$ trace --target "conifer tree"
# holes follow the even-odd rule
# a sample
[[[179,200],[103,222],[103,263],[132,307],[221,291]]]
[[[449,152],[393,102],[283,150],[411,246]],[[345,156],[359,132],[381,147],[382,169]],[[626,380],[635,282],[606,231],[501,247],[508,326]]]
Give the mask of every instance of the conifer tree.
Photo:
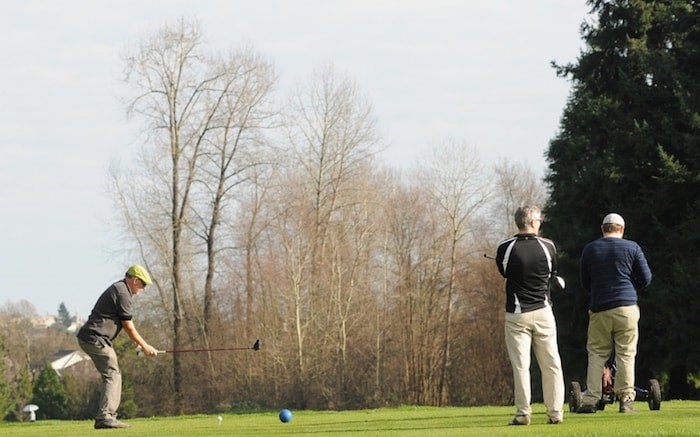
[[[700,4],[695,0],[590,0],[592,19],[581,27],[586,46],[574,64],[555,66],[559,75],[572,81],[572,92],[561,120],[560,131],[551,142],[547,152],[548,170],[546,178],[551,195],[547,210],[549,233],[558,243],[563,256],[562,269],[572,279],[578,277],[578,259],[582,248],[588,241],[600,237],[600,221],[607,212],[618,212],[625,217],[627,224],[625,236],[637,241],[645,251],[654,275],[652,285],[640,293],[641,331],[637,364],[637,381],[642,382],[649,376],[670,378],[666,394],[675,398],[687,397],[687,375],[700,370],[700,352],[689,339],[700,334],[695,297],[699,285],[700,222],[700,68]],[[556,303],[562,341],[562,353],[569,376],[585,377],[586,353],[587,299],[580,289],[573,297],[560,297]]]
[[[10,411],[13,405],[13,399],[11,390],[11,386],[8,380],[5,363],[6,350],[5,348],[4,339],[0,336],[0,421],[2,421]]]
[[[65,305],[63,302],[61,302],[58,309],[58,316],[56,319],[56,323],[65,328],[71,327],[72,322],[72,318]]]
[[[39,408],[37,415],[37,419],[64,419],[68,417],[69,405],[66,389],[55,370],[48,363],[40,373],[34,385],[34,396],[33,401]]]

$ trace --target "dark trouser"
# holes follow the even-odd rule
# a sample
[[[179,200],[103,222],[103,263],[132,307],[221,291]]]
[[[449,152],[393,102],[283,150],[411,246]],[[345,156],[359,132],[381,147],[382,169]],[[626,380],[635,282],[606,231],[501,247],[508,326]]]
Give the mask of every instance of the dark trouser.
[[[78,339],[79,344],[82,350],[90,356],[96,368],[101,376],[100,393],[101,395],[98,413],[95,417],[96,422],[116,418],[118,408],[120,404],[121,394],[121,384],[122,380],[116,354],[113,348],[108,345],[88,343],[82,340]]]

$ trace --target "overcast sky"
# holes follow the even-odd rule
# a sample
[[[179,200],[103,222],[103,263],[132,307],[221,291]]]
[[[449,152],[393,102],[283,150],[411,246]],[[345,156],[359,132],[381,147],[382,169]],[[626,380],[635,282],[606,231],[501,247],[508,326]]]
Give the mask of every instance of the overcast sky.
[[[283,88],[310,77],[315,68],[332,65],[355,80],[361,92],[372,101],[386,150],[379,157],[388,166],[410,168],[440,140],[452,138],[479,149],[486,163],[502,158],[526,161],[537,174],[544,174],[545,163],[543,155],[550,139],[556,134],[571,84],[556,76],[549,62],[574,62],[583,45],[578,29],[589,11],[584,0],[318,0],[81,1],[25,0],[3,3],[0,19],[0,196],[0,305],[25,299],[32,303],[40,314],[54,314],[62,301],[71,313],[86,318],[101,291],[121,277],[131,261],[117,251],[122,246],[109,225],[112,201],[107,192],[107,170],[112,160],[128,160],[137,146],[137,126],[127,120],[120,99],[120,78],[124,65],[120,55],[144,36],[181,17],[197,18],[213,51],[225,52],[242,44],[251,45],[274,63]]]

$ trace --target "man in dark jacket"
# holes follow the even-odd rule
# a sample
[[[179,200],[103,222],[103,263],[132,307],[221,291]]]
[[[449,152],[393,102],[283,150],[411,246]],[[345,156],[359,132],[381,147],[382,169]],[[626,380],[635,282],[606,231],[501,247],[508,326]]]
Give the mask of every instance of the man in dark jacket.
[[[127,271],[123,279],[113,284],[103,292],[97,301],[86,323],[82,326],[77,335],[79,345],[91,358],[101,377],[99,410],[96,416],[94,427],[98,429],[119,428],[128,428],[127,424],[117,420],[117,410],[120,404],[121,396],[121,375],[116,353],[112,345],[114,339],[123,328],[135,344],[140,347],[146,356],[157,356],[157,350],[144,341],[136,329],[132,320],[132,298],[139,293],[152,282],[149,273],[141,265],[133,265]]]
[[[525,205],[516,210],[514,218],[519,231],[515,236],[499,243],[496,256],[496,262],[499,272],[506,278],[505,331],[506,345],[514,376],[514,400],[517,414],[508,424],[513,425],[528,425],[531,420],[531,386],[530,367],[531,347],[534,352],[542,374],[542,389],[549,425],[563,422],[563,408],[565,393],[562,367],[558,349],[556,324],[551,305],[550,284],[557,271],[556,247],[552,241],[538,236],[542,220],[540,208]]]
[[[637,243],[623,238],[625,227],[625,221],[619,214],[610,213],[602,220],[602,237],[587,244],[582,251],[580,271],[582,286],[589,295],[589,320],[587,346],[588,355],[587,388],[582,399],[582,403],[577,412],[582,413],[596,413],[596,405],[602,395],[602,377],[605,364],[614,353],[617,366],[614,384],[614,392],[620,400],[619,413],[633,413],[633,402],[635,398],[635,361],[638,338],[638,323],[640,315],[637,292],[650,284],[652,276],[646,257]]]

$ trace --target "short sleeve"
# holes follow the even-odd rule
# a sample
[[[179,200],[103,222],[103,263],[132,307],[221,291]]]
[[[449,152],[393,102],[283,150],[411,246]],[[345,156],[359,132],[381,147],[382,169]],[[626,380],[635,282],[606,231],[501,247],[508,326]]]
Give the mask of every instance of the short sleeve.
[[[130,320],[133,318],[132,311],[132,295],[125,284],[123,287],[117,287],[118,293],[117,291],[116,307],[116,311],[117,315],[120,320]]]

